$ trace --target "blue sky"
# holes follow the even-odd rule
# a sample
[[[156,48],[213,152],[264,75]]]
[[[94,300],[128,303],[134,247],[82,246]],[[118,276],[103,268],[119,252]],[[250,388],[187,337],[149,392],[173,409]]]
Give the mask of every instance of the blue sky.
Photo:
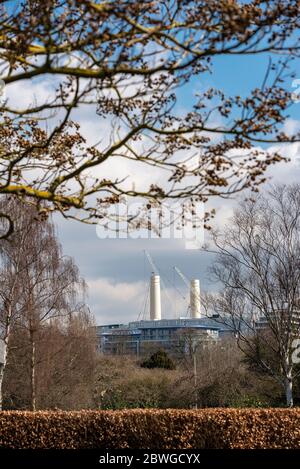
[[[97,239],[95,227],[83,225],[76,222],[63,220],[57,216],[58,230],[65,253],[73,256],[90,286],[89,301],[90,307],[96,318],[98,324],[113,322],[124,322],[137,319],[141,312],[141,306],[146,296],[151,268],[145,258],[143,251],[148,249],[159,268],[169,295],[163,294],[163,316],[168,317],[185,313],[187,303],[177,291],[187,294],[186,288],[181,280],[174,275],[173,266],[177,265],[188,278],[200,278],[202,290],[213,290],[217,288],[210,280],[207,270],[213,257],[200,250],[186,250],[182,240],[147,240],[141,239],[137,240]],[[179,109],[184,104],[185,109],[191,104],[195,92],[207,86],[213,86],[221,89],[228,94],[237,94],[244,95],[262,83],[269,57],[238,57],[233,58],[221,57],[217,59],[213,74],[194,78],[190,83],[180,90],[178,102]],[[296,161],[298,154],[300,159],[299,144],[284,146],[286,154],[292,158],[291,163],[282,163],[270,170],[268,174],[271,182],[283,182],[298,181],[300,174],[300,162]],[[214,199],[209,204],[217,208],[217,223],[222,224],[229,217],[236,202],[235,198],[227,201]],[[300,104],[294,104],[289,111],[291,119],[287,122],[287,126],[296,126],[300,120]],[[300,78],[300,68],[294,63],[296,73]],[[89,120],[89,112],[85,111],[85,119]],[[173,305],[170,301],[170,295],[173,299]]]
[[[98,239],[95,227],[64,219],[58,215],[54,216],[64,253],[74,258],[89,286],[89,295],[88,302],[98,324],[103,324],[136,320],[142,312],[147,292],[151,267],[145,259],[143,251],[148,250],[159,268],[166,287],[162,295],[163,301],[163,317],[186,314],[187,303],[178,292],[178,290],[187,295],[186,288],[180,279],[174,275],[173,266],[177,265],[188,278],[200,278],[202,290],[212,290],[217,288],[208,278],[207,270],[212,260],[211,256],[200,250],[187,250],[182,240],[168,239],[148,240],[142,239],[136,240]],[[269,57],[267,54],[263,56],[223,56],[213,59],[213,74],[200,75],[192,79],[189,84],[180,89],[178,96],[178,113],[186,111],[191,106],[197,92],[211,86],[222,90],[228,95],[238,95],[245,96],[252,89],[260,86],[263,80]],[[268,174],[273,181],[284,182],[299,181],[300,173],[300,144],[283,145],[284,153],[293,160],[287,164],[282,163],[270,170]],[[109,129],[109,121],[101,120],[95,117],[94,108],[81,108],[75,112],[89,143],[94,143]],[[14,89],[14,98],[21,102],[33,90],[46,96],[48,84],[46,79],[18,84]],[[231,214],[237,199],[227,201],[215,199],[210,202],[210,207],[214,206],[217,210],[216,223],[222,225]],[[296,128],[300,123],[300,103],[293,105],[289,111],[290,117],[286,125],[286,129]],[[295,61],[293,65],[297,78],[300,78],[300,62]],[[286,86],[292,90],[292,80],[287,80]],[[139,176],[142,180],[145,175],[141,172]]]

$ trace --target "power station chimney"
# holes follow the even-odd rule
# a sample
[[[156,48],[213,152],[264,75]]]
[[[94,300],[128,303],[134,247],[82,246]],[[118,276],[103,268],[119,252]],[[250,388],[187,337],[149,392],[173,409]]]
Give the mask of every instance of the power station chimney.
[[[155,274],[156,273],[152,273],[151,277],[150,292],[150,320],[161,320],[161,302],[160,281],[160,276]]]
[[[200,304],[200,283],[198,279],[192,279],[190,285],[190,299],[191,317],[194,318],[199,318],[201,317]]]

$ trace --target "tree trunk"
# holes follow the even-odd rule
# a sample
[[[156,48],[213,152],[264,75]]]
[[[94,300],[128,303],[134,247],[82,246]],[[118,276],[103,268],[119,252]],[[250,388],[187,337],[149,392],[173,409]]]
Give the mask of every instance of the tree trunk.
[[[0,410],[2,410],[3,392],[3,381],[5,365],[4,363],[0,363]]]
[[[3,354],[2,359],[0,365],[0,410],[2,410],[3,398],[3,382],[6,365],[7,359],[7,345],[6,340],[2,340]]]
[[[4,364],[0,363],[0,410],[2,410],[2,399],[3,401],[2,392],[3,375]]]
[[[35,358],[36,351],[35,347],[34,332],[30,330],[30,338],[31,352],[30,369],[31,371],[30,376],[31,406],[31,410],[34,411],[36,410],[36,387],[35,366]]]
[[[7,314],[6,327],[4,338],[2,340],[2,363],[0,363],[0,410],[2,410],[3,404],[3,383],[5,371],[7,363],[8,345],[10,336],[12,311],[10,304],[7,310]]]
[[[285,379],[285,387],[286,403],[288,407],[293,407],[293,383],[291,375],[289,372]]]

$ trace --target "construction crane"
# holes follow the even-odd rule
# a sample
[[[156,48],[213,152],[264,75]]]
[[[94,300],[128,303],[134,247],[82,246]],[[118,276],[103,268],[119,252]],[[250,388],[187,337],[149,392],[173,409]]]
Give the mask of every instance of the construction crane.
[[[190,286],[190,282],[187,278],[180,270],[177,266],[174,266],[174,269],[176,272],[181,278],[189,290]]]
[[[145,298],[143,298],[143,301],[140,312],[138,315],[137,319],[138,321],[141,319],[146,319],[146,311],[150,295],[150,285],[149,285],[146,292]],[[153,273],[158,274],[158,269],[155,264],[152,258],[148,252],[149,251],[143,250],[144,254],[148,261],[152,269]]]
[[[153,260],[148,251],[144,250],[144,254],[146,255],[148,261],[152,268],[154,273],[159,274],[158,268],[156,266]]]
[[[174,268],[175,272],[179,275],[190,292],[190,299],[188,307],[188,311],[190,312],[191,317],[196,318],[200,317],[200,286],[199,281],[198,279],[194,279],[190,281],[188,279],[180,270],[177,266],[174,266]]]
[[[190,289],[190,282],[187,278],[181,271],[177,266],[173,266],[174,270],[182,280],[188,289],[188,292]],[[190,303],[189,301],[187,308],[187,315],[189,315],[190,309]],[[187,299],[186,296],[185,296],[181,294],[182,298],[185,300]]]

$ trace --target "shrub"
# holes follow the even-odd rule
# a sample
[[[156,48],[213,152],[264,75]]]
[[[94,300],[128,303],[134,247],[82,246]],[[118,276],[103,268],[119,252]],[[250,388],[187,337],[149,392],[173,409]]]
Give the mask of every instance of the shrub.
[[[244,395],[246,396],[241,396],[231,401],[231,407],[244,408],[249,408],[247,407],[254,408],[263,408],[270,407],[269,403],[263,400],[258,397]]]
[[[156,352],[150,356],[150,358],[146,360],[141,363],[141,367],[153,369],[154,368],[160,368],[172,370],[175,369],[175,365],[166,352],[162,349],[161,349]]]
[[[300,448],[300,409],[246,409],[153,410],[96,411],[75,411],[71,412],[57,411],[32,412],[6,411],[0,413],[0,448],[22,448],[41,449],[45,448],[68,449],[95,448],[110,449],[119,448],[166,449],[199,449],[210,448],[214,449],[233,448],[247,449],[252,448]]]

